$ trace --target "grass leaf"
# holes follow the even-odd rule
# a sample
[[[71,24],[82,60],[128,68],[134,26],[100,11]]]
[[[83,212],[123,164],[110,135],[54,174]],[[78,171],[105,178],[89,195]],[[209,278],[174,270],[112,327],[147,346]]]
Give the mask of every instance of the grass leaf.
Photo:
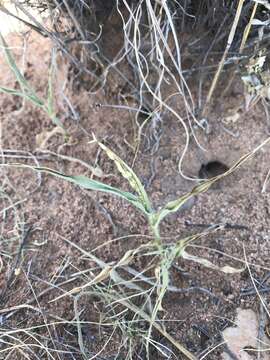
[[[22,92],[17,90],[4,87],[0,87],[0,91],[7,94],[15,96],[19,96],[24,98],[32,102],[36,106],[43,108],[45,104],[44,103],[41,99],[35,96],[35,94],[30,94]]]
[[[155,221],[158,225],[159,224],[161,220],[167,216],[168,214],[176,212],[191,198],[203,192],[206,192],[210,187],[216,180],[212,181],[208,180],[194,187],[190,192],[175,200],[168,202],[165,207],[160,210],[155,216]]]
[[[8,64],[10,68],[14,74],[20,86],[21,91],[4,87],[0,87],[0,91],[1,91],[7,94],[19,96],[24,98],[31,102],[36,106],[43,109],[48,115],[54,124],[63,128],[63,125],[60,120],[56,117],[55,112],[53,108],[53,95],[52,78],[53,74],[52,69],[50,72],[48,88],[49,88],[48,100],[48,104],[46,105],[45,101],[40,98],[32,88],[27,81],[17,66],[14,58],[11,51],[9,50],[8,45],[0,31],[0,44],[3,50]]]
[[[79,186],[85,189],[104,192],[109,194],[115,195],[124,199],[133,205],[144,213],[147,214],[145,209],[139,200],[137,196],[129,192],[126,192],[106,184],[99,181],[93,180],[85,176],[81,175],[73,176],[64,174],[52,169],[44,167],[37,167],[28,165],[14,164],[9,164],[5,166],[13,166],[19,168],[28,168],[39,172],[43,172],[57,177]]]
[[[139,200],[143,206],[145,210],[145,212],[150,213],[152,212],[152,209],[150,201],[142,183],[132,169],[117,155],[111,150],[103,144],[100,142],[98,142],[99,146],[103,149],[111,160],[113,160],[116,165],[118,170],[123,177],[128,181],[131,187],[131,188],[135,190],[139,197]]]
[[[4,51],[5,56],[8,64],[15,76],[17,81],[18,81],[23,92],[27,92],[31,94],[35,94],[34,90],[30,87],[28,83],[17,66],[13,56],[4,38],[0,32],[0,42],[2,47]]]
[[[200,264],[203,265],[203,266],[211,269],[220,271],[227,274],[233,274],[242,272],[246,269],[245,268],[241,268],[239,269],[226,265],[222,267],[215,265],[211,262],[208,260],[204,258],[189,254],[184,250],[182,250],[181,253],[181,257],[185,258],[184,259],[192,261]]]

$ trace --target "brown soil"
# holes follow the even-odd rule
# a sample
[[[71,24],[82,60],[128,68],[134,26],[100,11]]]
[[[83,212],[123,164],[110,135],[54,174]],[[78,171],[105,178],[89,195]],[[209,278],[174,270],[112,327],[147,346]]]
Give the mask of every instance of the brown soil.
[[[92,268],[93,264],[76,249],[69,244],[66,239],[88,252],[103,244],[94,254],[107,263],[120,259],[127,251],[147,242],[148,228],[144,217],[125,202],[105,194],[84,191],[77,187],[47,175],[42,175],[41,183],[36,173],[26,170],[2,168],[1,173],[1,233],[0,254],[3,264],[0,275],[2,293],[1,310],[26,304],[30,300],[33,308],[1,311],[0,321],[2,338],[0,358],[5,359],[7,349],[14,340],[2,334],[11,330],[28,328],[49,322],[74,319],[73,297],[66,296],[54,302],[49,302],[63,294],[61,288],[67,291],[84,283],[77,280],[58,288],[58,284],[70,278],[72,274]],[[205,237],[194,244],[202,247],[189,247],[189,252],[206,258],[218,266],[229,265],[240,268],[245,265],[224,255],[244,260],[246,256],[253,277],[260,281],[270,272],[269,241],[269,205],[270,199],[269,186],[264,194],[261,190],[269,168],[269,146],[266,146],[234,174],[190,203],[181,211],[163,220],[162,233],[168,243],[202,230],[193,224],[206,224],[226,223],[246,226],[248,229],[226,229]],[[214,297],[198,290],[181,294],[168,291],[159,317],[165,321],[167,332],[199,357],[212,347],[222,342],[221,331],[233,321],[238,307],[260,310],[260,301],[254,292],[245,297],[243,289],[253,288],[248,269],[239,274],[225,274],[179,258],[171,272],[171,285],[180,289],[198,287],[210,290]],[[80,117],[79,122],[73,119],[61,95],[61,88],[69,70],[62,59],[59,63],[59,77],[56,97],[60,117],[63,121],[70,137],[66,143],[61,133],[49,138],[46,149],[73,157],[92,164],[97,160],[104,173],[110,175],[104,179],[107,183],[128,190],[128,185],[121,178],[111,161],[90,142],[92,131],[99,139],[106,139],[108,145],[126,162],[131,164],[134,157],[133,147],[135,134],[130,113],[124,110],[100,107],[95,104],[117,104],[121,83],[112,78],[104,89],[93,95],[79,87],[75,90],[70,88],[66,92]],[[228,166],[261,143],[267,136],[268,130],[265,114],[260,104],[245,112],[241,85],[237,82],[228,95],[217,102],[208,119],[211,131],[208,135],[197,129],[198,140],[208,150],[204,152],[192,140],[184,165],[186,175],[197,176],[202,165],[210,161],[220,161]],[[177,168],[184,141],[183,129],[178,122],[168,116],[163,121],[161,142],[157,152],[153,156],[143,149],[139,154],[134,168],[139,177],[148,185],[148,191],[156,207],[183,194],[192,188],[195,183],[181,178]],[[1,94],[0,105],[1,146],[3,151],[10,149],[35,154],[40,165],[57,169],[67,174],[89,174],[82,165],[50,157],[38,152],[37,135],[55,128],[47,116],[29,103]],[[58,355],[52,351],[54,359],[84,359],[79,350],[76,327],[66,323],[35,330],[35,336],[49,347],[61,351]],[[32,34],[27,45],[25,74],[39,94],[45,95],[50,54],[50,43]],[[100,355],[100,359],[115,359],[122,335],[116,331],[110,342],[111,329],[88,324],[83,327],[83,338],[90,352],[97,354],[108,340],[108,345]],[[27,346],[13,352],[12,359],[24,359],[24,350],[31,359],[44,359],[48,356],[42,348],[30,346],[38,341],[30,336],[34,331],[30,330],[18,336]],[[100,322],[103,310],[98,300],[84,295],[80,300],[81,320]],[[1,57],[1,85],[12,87],[17,85]],[[154,339],[175,352],[177,359],[182,357],[165,339],[154,333]],[[225,125],[224,119],[239,109],[243,109],[238,120]],[[220,359],[225,347],[221,346],[208,355],[206,359]],[[133,265],[139,272],[146,265],[143,258],[138,258]],[[32,229],[21,248],[23,226]],[[14,46],[21,47],[21,39],[12,35],[8,40]],[[28,162],[23,159],[3,158],[3,162]],[[270,299],[268,292],[262,295],[268,307]],[[152,359],[157,358],[157,353],[152,349]],[[48,288],[52,290],[40,296],[41,292]],[[118,236],[123,239],[107,243]],[[224,126],[231,131],[236,137],[225,131]],[[141,235],[129,237],[132,233]]]

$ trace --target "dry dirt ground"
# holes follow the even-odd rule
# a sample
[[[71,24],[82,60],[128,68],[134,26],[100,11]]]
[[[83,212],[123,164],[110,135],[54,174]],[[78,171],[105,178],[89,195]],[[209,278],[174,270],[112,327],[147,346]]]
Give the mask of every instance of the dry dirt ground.
[[[0,359],[6,359],[10,351],[9,359],[25,359],[24,351],[32,359],[84,359],[79,352],[77,328],[58,319],[75,320],[73,298],[68,296],[52,302],[63,292],[81,284],[78,279],[64,285],[59,284],[92,267],[91,261],[67,241],[74,243],[87,252],[93,251],[96,256],[108,263],[118,259],[128,250],[147,242],[149,233],[145,219],[125,202],[105,194],[88,192],[48,175],[39,176],[30,170],[1,168],[1,214],[0,271],[1,297],[0,322],[1,330]],[[58,81],[55,91],[58,111],[70,137],[64,140],[62,133],[53,135],[39,152],[41,134],[53,130],[54,126],[45,114],[28,103],[23,103],[21,99],[0,94],[0,122],[2,163],[19,162],[34,163],[60,170],[65,173],[91,175],[80,163],[67,161],[49,154],[47,150],[82,160],[90,165],[96,162],[107,176],[102,179],[107,183],[127,190],[128,186],[119,175],[113,163],[90,142],[93,132],[130,165],[134,157],[133,147],[135,133],[131,113],[125,110],[102,107],[95,104],[118,104],[118,96],[122,85],[113,78],[108,80],[106,87],[93,95],[77,84],[63,86],[69,72],[68,67],[62,59],[58,65]],[[229,265],[239,268],[245,266],[245,257],[250,265],[250,271],[257,286],[264,290],[261,294],[268,308],[270,300],[270,279],[260,284],[270,271],[269,242],[270,236],[269,227],[270,183],[263,194],[262,189],[270,164],[270,147],[266,146],[231,176],[190,203],[183,210],[164,220],[161,230],[164,241],[173,242],[177,238],[193,234],[204,229],[198,225],[225,223],[242,226],[238,228],[228,228],[203,238],[190,247],[189,252],[202,256],[219,266]],[[171,285],[180,289],[195,287],[193,291],[167,293],[160,316],[166,322],[167,332],[200,358],[208,349],[222,343],[222,331],[234,321],[237,308],[253,309],[261,320],[260,331],[267,332],[268,319],[257,295],[248,268],[239,274],[225,274],[179,258],[171,270]],[[221,161],[229,167],[241,156],[255,148],[269,135],[269,129],[264,110],[260,104],[245,112],[243,89],[238,81],[224,98],[217,99],[208,119],[210,127],[208,134],[195,128],[199,141],[208,151],[201,151],[193,140],[183,166],[186,175],[197,176],[202,165],[210,161]],[[144,143],[133,168],[146,186],[155,206],[159,206],[191,189],[195,183],[183,179],[178,173],[178,162],[185,142],[182,126],[170,116],[164,117],[161,130],[162,134],[158,151],[152,156]],[[20,36],[10,35],[8,40],[21,62],[22,47],[26,46],[23,58],[26,77],[39,94],[46,94],[48,68],[51,54],[49,42],[32,33],[25,44]],[[108,340],[106,348],[99,355],[101,359],[115,359],[122,334],[115,332],[110,341],[111,329],[85,324],[82,336],[90,352],[97,354]],[[102,322],[98,301],[85,296],[80,301],[81,321]],[[16,87],[16,83],[2,56],[0,57],[1,85]],[[205,359],[220,359],[227,346],[218,346]],[[177,359],[182,357],[159,335],[154,333],[155,340],[175,351]],[[63,91],[80,117],[76,119],[68,108]],[[132,264],[139,272],[146,265],[141,257]],[[55,321],[54,326],[25,331],[31,327]],[[37,339],[52,349],[52,357],[37,343]],[[35,154],[35,160],[24,159],[30,154]],[[152,349],[151,359],[157,358],[157,353]],[[230,116],[237,112],[241,115],[236,119]],[[7,331],[14,331],[10,337],[4,336]],[[134,358],[144,358],[143,353]],[[252,359],[258,355],[250,353]],[[199,288],[210,291],[211,295]],[[119,237],[119,241],[109,241]],[[260,338],[262,333],[254,335]],[[34,333],[37,338],[30,337]]]

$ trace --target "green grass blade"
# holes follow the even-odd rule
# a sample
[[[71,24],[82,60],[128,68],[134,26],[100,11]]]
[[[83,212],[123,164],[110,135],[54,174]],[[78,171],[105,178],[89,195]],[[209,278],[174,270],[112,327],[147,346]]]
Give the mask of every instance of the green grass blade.
[[[25,97],[25,95],[20,91],[14,89],[3,87],[1,85],[0,90],[1,92],[12,95],[17,96]]]
[[[147,213],[151,213],[152,209],[150,201],[142,183],[132,169],[118,156],[111,150],[103,144],[99,142],[98,141],[99,146],[103,149],[111,160],[113,160],[116,165],[118,170],[123,177],[128,181],[132,189],[135,190],[139,197],[139,200]]]
[[[194,187],[190,192],[175,200],[168,202],[166,206],[157,213],[155,217],[155,222],[158,224],[164,218],[168,215],[172,213],[176,212],[191,198],[199,194],[207,191],[210,187],[214,181],[210,181],[210,180],[205,182]]]
[[[4,87],[0,87],[0,91],[1,91],[7,94],[19,96],[24,98],[31,102],[36,106],[43,109],[48,115],[55,125],[59,126],[63,129],[63,125],[61,122],[56,116],[53,107],[53,91],[52,80],[53,74],[52,69],[50,72],[48,88],[49,88],[48,93],[48,104],[46,105],[45,101],[42,100],[31,87],[17,66],[14,58],[11,51],[9,50],[8,45],[0,32],[0,44],[4,52],[6,60],[10,68],[14,74],[20,86],[21,91],[11,89]]]
[[[145,209],[140,202],[137,196],[129,192],[126,192],[111,186],[103,183],[99,181],[93,180],[87,177],[82,175],[74,176],[64,174],[52,169],[44,167],[36,167],[28,165],[16,164],[3,164],[2,166],[7,166],[11,167],[11,166],[19,168],[28,168],[39,172],[43,172],[57,177],[86,189],[90,190],[103,192],[107,193],[123,198],[141,211],[147,215]]]
[[[14,74],[16,78],[16,79],[19,83],[22,90],[22,91],[26,91],[30,93],[31,94],[35,94],[34,90],[31,88],[25,78],[20,71],[17,66],[13,56],[10,50],[9,49],[7,44],[4,38],[0,32],[0,44],[2,47],[4,51],[5,56],[8,64],[10,68]]]
[[[17,90],[4,87],[0,87],[0,91],[7,94],[15,96],[19,96],[24,98],[30,101],[36,106],[43,108],[45,104],[44,103],[41,99],[37,98],[35,95],[22,92]]]
[[[76,176],[66,175],[57,171],[48,168],[36,167],[31,167],[35,170],[40,172],[44,172],[70,182],[83,188],[96,191],[100,191],[112,194],[122,198],[129,202],[133,205],[138,208],[145,213],[145,210],[139,202],[137,197],[131,193],[127,192],[121,190],[111,186],[95,180],[93,180],[85,176],[79,175]]]

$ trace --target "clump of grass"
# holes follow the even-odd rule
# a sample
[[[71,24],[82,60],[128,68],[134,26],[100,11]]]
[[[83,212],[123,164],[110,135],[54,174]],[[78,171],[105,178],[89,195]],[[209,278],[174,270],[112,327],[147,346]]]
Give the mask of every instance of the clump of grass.
[[[106,309],[100,326],[111,326],[112,330],[111,338],[116,330],[122,333],[122,341],[119,351],[123,348],[127,351],[127,358],[133,359],[138,342],[144,345],[145,352],[144,358],[150,359],[150,347],[154,347],[165,357],[173,352],[154,339],[154,331],[159,333],[179,351],[191,360],[196,358],[169,334],[158,316],[163,310],[163,302],[166,293],[171,290],[170,281],[170,268],[177,257],[197,262],[207,267],[227,273],[233,273],[243,270],[226,266],[219,268],[207,260],[188,253],[186,248],[199,238],[209,235],[209,231],[178,240],[169,246],[163,243],[159,228],[164,218],[180,209],[190,198],[208,190],[213,184],[234,171],[270,140],[268,139],[250,153],[245,155],[225,173],[195,186],[192,191],[166,204],[160,210],[154,208],[142,183],[131,167],[105,145],[94,138],[94,140],[116,165],[122,177],[128,180],[132,192],[124,191],[101,182],[79,175],[67,175],[45,167],[21,165],[13,165],[19,167],[27,167],[39,172],[44,172],[89,190],[105,192],[120,197],[130,203],[145,216],[149,225],[149,229],[153,237],[149,243],[136,249],[131,249],[118,261],[107,264],[92,253],[85,252],[79,246],[68,241],[71,245],[95,263],[96,267],[90,271],[90,275],[83,274],[84,283],[54,299],[55,302],[65,296],[71,296],[74,300],[75,321],[71,323],[77,327],[78,341],[81,355],[85,358],[98,357],[99,353],[93,354],[88,351],[83,335],[83,323],[78,303],[82,296],[99,298]],[[192,123],[200,125],[196,118],[194,101],[182,71],[180,46],[175,25],[176,12],[172,12],[169,2],[132,2],[123,0],[127,16],[123,15],[122,9],[117,1],[117,10],[122,17],[124,36],[124,48],[119,59],[126,57],[134,72],[136,79],[136,97],[139,103],[137,116],[145,106],[150,115],[142,125],[137,121],[139,138],[145,123],[151,123],[156,151],[160,140],[159,128],[162,124],[163,115],[168,111],[182,125],[186,135],[186,145],[178,167],[181,173],[181,163],[189,145],[190,130],[195,139]],[[45,111],[56,125],[61,126],[53,111],[53,89],[52,85],[53,71],[50,75],[48,99],[41,99],[30,86],[19,70],[5,41],[1,38],[7,60],[21,87],[21,91],[3,88],[3,92],[22,97]],[[179,96],[183,101],[188,122],[170,105],[169,100],[163,93],[163,84],[168,81],[176,87],[176,94],[171,94],[172,97]],[[155,273],[152,279],[141,273],[136,272],[130,265],[133,259],[139,255],[154,257],[154,261],[149,267]],[[199,13],[201,8],[206,9],[207,14],[202,21],[208,21],[216,14],[213,1],[203,1],[197,6],[198,2],[191,1],[191,8]],[[69,1],[64,1],[65,7],[81,39],[85,41],[85,30],[77,20],[76,15]],[[215,86],[229,49],[229,46],[225,52],[213,84]],[[18,343],[7,331],[4,336],[12,342],[12,352]],[[46,355],[52,358],[52,350],[44,345]],[[154,84],[149,76],[150,70],[155,72]],[[23,330],[30,338],[30,330]],[[241,1],[244,11],[248,6]],[[225,1],[226,7],[230,7],[230,1]],[[144,327],[138,326],[142,322],[148,325]],[[234,26],[242,19],[236,18]],[[183,13],[188,12],[190,8],[184,8]],[[169,39],[173,44],[173,52],[169,43]],[[147,42],[150,48],[143,48]],[[143,284],[138,285],[138,278]],[[51,324],[45,323],[48,329]],[[211,90],[210,100],[214,91]],[[79,1],[79,6],[84,3]]]
[[[270,137],[252,151],[242,157],[227,171],[194,187],[192,191],[173,201],[168,202],[161,209],[155,210],[139,178],[129,166],[117,155],[105,145],[95,138],[93,139],[116,165],[119,172],[128,182],[133,192],[123,191],[117,188],[81,175],[73,176],[64,174],[52,169],[27,165],[12,164],[6,166],[12,166],[32,169],[39,172],[44,172],[89,190],[103,192],[123,198],[131,204],[145,216],[154,239],[150,243],[136,249],[131,249],[117,262],[113,264],[107,264],[90,253],[84,253],[101,268],[100,272],[83,285],[76,287],[55,299],[58,300],[64,296],[75,296],[75,302],[83,294],[95,295],[99,296],[109,304],[119,303],[126,309],[134,313],[136,318],[142,319],[148,323],[147,332],[142,334],[146,348],[147,358],[149,358],[149,347],[152,342],[152,335],[153,329],[159,332],[181,352],[190,359],[195,359],[193,355],[180,344],[173,339],[157,321],[158,315],[162,308],[163,299],[170,286],[170,269],[175,259],[179,257],[199,263],[209,268],[232,274],[244,270],[226,266],[219,268],[206,259],[191,255],[186,251],[187,247],[202,236],[206,236],[209,232],[198,234],[177,240],[175,244],[168,246],[163,244],[160,232],[160,224],[166,216],[179,210],[190,198],[206,191],[216,182],[232,173],[270,141]],[[128,267],[133,258],[141,252],[144,256],[151,255],[159,259],[158,263],[154,265],[155,278],[154,282],[143,276],[142,280],[151,285],[150,290],[146,292],[142,287],[136,285],[133,280],[128,281],[120,275],[119,270],[124,268],[127,272],[134,271]],[[105,284],[99,292],[88,291],[90,289],[104,283],[109,277],[114,284],[123,286],[121,293],[113,291]],[[133,297],[137,298],[142,295],[146,295],[144,306],[140,308],[132,302]],[[151,298],[152,293],[156,293],[156,299],[153,305]],[[83,345],[81,342],[81,351],[85,352]],[[79,324],[79,313],[76,309]],[[81,251],[77,245],[71,244]],[[80,338],[80,328],[78,332]]]

